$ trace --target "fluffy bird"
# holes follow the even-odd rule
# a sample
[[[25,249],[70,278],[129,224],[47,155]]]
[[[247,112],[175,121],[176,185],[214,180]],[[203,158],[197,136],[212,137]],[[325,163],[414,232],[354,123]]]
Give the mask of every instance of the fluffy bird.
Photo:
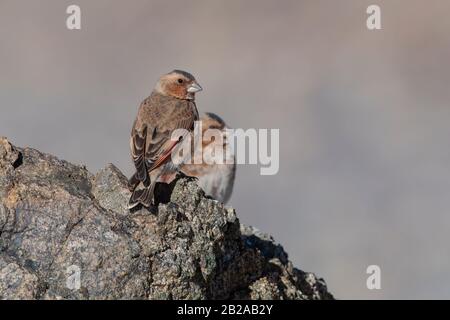
[[[211,158],[217,148],[223,148],[224,159],[224,163],[220,164],[219,163],[209,164],[205,161],[200,164],[182,164],[179,169],[184,175],[197,178],[198,185],[204,190],[206,194],[223,203],[227,203],[232,195],[236,172],[236,162],[234,150],[230,145],[225,130],[229,128],[223,120],[217,115],[213,113],[205,113],[200,120],[202,124],[202,141],[201,145],[202,159],[206,160]],[[211,139],[204,133],[210,129],[216,129],[220,131],[222,136],[222,140]],[[174,172],[161,177],[162,182],[170,183],[176,176]],[[192,160],[195,156],[195,149],[192,153]]]
[[[172,140],[172,133],[178,129],[184,129],[191,133],[199,116],[195,101],[195,94],[203,89],[189,72],[175,70],[160,77],[150,96],[142,102],[132,129],[130,143],[132,157],[136,170],[135,174],[129,179],[129,188],[133,192],[128,203],[130,209],[140,204],[146,207],[151,207],[156,183],[160,176],[177,172],[177,166],[172,162],[171,155],[181,144],[186,137],[180,136],[178,140]],[[140,184],[144,188],[138,188]]]

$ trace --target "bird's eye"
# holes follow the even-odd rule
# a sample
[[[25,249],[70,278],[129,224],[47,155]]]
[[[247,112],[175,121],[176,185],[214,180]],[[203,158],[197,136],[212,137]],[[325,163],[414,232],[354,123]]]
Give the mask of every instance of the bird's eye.
[[[178,79],[178,83],[181,84],[184,82],[183,79],[179,78],[181,79]]]

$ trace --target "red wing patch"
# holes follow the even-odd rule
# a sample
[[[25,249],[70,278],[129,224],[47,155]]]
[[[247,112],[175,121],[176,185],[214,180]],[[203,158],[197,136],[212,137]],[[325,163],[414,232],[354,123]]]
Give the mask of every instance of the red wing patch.
[[[153,164],[149,171],[150,172],[156,169],[167,162],[171,155],[171,153],[174,148],[179,142],[179,140],[175,141],[172,141],[172,143],[169,148],[165,153],[161,155],[161,157],[156,160]]]

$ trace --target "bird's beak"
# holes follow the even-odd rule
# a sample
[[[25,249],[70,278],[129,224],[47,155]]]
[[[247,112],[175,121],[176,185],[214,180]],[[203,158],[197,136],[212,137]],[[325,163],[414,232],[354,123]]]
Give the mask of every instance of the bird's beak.
[[[194,82],[188,87],[187,92],[191,93],[195,93],[203,90],[201,86],[196,82]]]

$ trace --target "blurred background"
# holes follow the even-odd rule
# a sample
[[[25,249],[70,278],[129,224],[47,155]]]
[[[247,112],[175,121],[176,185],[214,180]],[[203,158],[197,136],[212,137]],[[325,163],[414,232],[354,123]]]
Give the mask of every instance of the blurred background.
[[[128,142],[130,129],[140,103],[150,92],[159,76],[177,67],[192,72],[205,89],[197,98],[199,110],[220,114],[234,128],[280,128],[280,172],[274,176],[259,176],[259,166],[239,166],[234,195],[229,203],[237,210],[241,221],[273,235],[284,247],[297,267],[317,274],[325,279],[331,292],[341,299],[450,298],[450,89],[450,2],[445,0],[352,1],[294,0],[185,0],[181,1],[57,0],[0,0],[0,133],[18,146],[30,146],[78,164],[86,164],[93,173],[112,161],[127,175],[132,173]],[[66,8],[71,4],[80,5],[82,12],[82,31],[69,31],[66,27]],[[375,3],[381,7],[382,31],[369,31],[366,27],[366,7]],[[382,290],[368,290],[366,268],[373,264],[380,265]]]

